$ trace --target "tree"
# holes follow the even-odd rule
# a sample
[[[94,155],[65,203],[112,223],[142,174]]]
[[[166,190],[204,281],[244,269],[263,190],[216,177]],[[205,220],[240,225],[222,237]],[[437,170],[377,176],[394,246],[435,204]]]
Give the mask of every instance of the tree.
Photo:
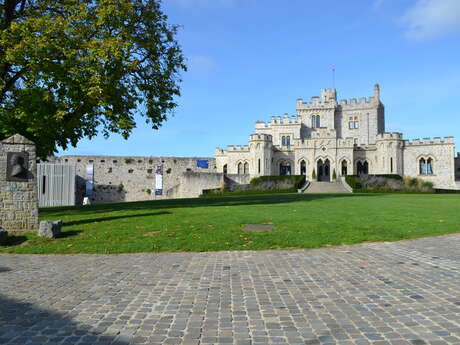
[[[126,139],[136,125],[135,114],[139,114],[154,129],[158,129],[176,105],[175,97],[180,95],[180,72],[187,70],[182,51],[176,40],[177,26],[168,24],[166,15],[162,13],[159,0],[4,0],[0,12],[0,139],[19,133],[36,142],[39,156],[44,157],[70,145],[74,146],[84,137],[91,138],[101,132],[106,138],[111,133],[119,133]]]

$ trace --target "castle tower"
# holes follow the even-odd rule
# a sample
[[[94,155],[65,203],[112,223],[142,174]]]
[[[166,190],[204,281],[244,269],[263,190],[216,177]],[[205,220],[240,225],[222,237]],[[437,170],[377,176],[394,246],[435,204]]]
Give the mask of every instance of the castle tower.
[[[257,176],[272,175],[272,168],[273,146],[273,140],[272,135],[266,134],[252,134],[249,138],[249,144],[252,163],[251,165],[252,171],[249,171],[251,175]]]
[[[402,148],[403,138],[401,133],[393,132],[395,133],[384,133],[377,135],[376,143],[377,149],[377,160],[376,171],[381,174],[394,174],[403,175],[403,167]]]

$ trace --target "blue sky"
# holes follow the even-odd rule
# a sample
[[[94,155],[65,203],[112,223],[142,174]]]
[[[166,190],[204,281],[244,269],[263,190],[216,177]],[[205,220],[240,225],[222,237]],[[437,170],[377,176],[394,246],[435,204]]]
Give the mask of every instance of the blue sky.
[[[339,99],[372,96],[374,82],[381,85],[382,100],[386,108],[386,131],[402,131],[407,139],[440,136],[454,136],[460,141],[460,0],[333,0],[325,1],[301,0],[163,0],[163,8],[171,23],[182,25],[178,37],[188,61],[189,71],[183,74],[182,93],[173,116],[157,131],[152,130],[139,118],[138,126],[127,141],[115,134],[106,140],[101,136],[90,140],[82,140],[78,146],[59,153],[60,154],[182,156],[214,156],[214,148],[234,144],[246,144],[256,120],[268,121],[271,115],[295,114],[295,102],[298,97],[306,99],[319,94],[319,89],[332,86],[331,66],[336,65],[336,86]]]

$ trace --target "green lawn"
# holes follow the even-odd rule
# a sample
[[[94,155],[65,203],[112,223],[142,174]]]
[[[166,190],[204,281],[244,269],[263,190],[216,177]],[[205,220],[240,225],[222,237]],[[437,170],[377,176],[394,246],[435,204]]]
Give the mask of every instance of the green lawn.
[[[460,232],[460,195],[456,194],[273,194],[143,202],[40,209],[40,219],[62,219],[65,224],[62,237],[55,239],[44,239],[31,234],[11,238],[8,246],[0,247],[0,253],[116,253],[182,251],[251,250],[288,248],[313,248],[331,245],[351,244],[366,241],[394,241],[403,239]],[[274,224],[274,230],[269,232],[252,232],[241,229],[246,224]]]

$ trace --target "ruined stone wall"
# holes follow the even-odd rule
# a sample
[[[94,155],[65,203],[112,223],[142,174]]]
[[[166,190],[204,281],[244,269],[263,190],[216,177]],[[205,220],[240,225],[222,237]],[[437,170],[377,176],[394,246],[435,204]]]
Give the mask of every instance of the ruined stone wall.
[[[16,135],[0,142],[0,227],[11,233],[17,234],[30,232],[34,232],[38,230],[38,203],[36,173],[37,172],[35,144],[20,135]],[[22,157],[20,162],[16,161],[12,163],[13,158],[11,153],[19,153]],[[18,164],[22,166],[15,170],[12,166],[17,166]]]
[[[86,171],[86,165],[94,165],[94,192],[91,200],[96,203],[101,202],[113,202],[136,201],[177,198],[182,197],[191,197],[191,195],[186,195],[179,191],[179,187],[183,173],[188,172],[212,173],[216,172],[216,163],[214,158],[204,157],[192,157],[188,158],[178,157],[157,157],[113,156],[62,156],[53,158],[54,161],[67,164],[75,164],[77,177],[77,188],[76,203],[80,204],[85,193],[85,186],[87,178]],[[163,170],[163,195],[155,195],[155,172],[159,166]],[[208,169],[197,167],[197,160],[208,160]]]

